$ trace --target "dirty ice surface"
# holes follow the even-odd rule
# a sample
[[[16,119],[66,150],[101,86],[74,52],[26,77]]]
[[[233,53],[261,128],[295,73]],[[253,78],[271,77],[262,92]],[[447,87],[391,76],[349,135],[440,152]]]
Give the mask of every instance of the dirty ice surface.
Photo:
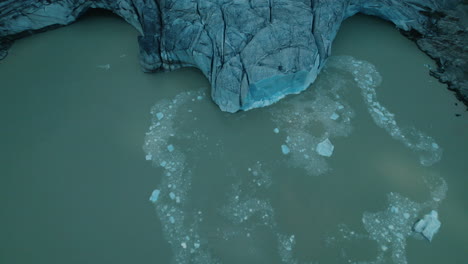
[[[441,147],[429,136],[415,129],[405,129],[397,125],[394,115],[378,101],[375,88],[379,85],[381,77],[372,64],[349,57],[332,57],[324,70],[336,78],[320,78],[311,91],[292,98],[286,99],[268,108],[233,115],[224,113],[221,119],[206,117],[201,109],[212,107],[205,90],[183,92],[170,99],[165,99],[155,104],[151,110],[152,122],[146,135],[143,148],[147,159],[162,172],[161,182],[150,196],[160,220],[165,238],[171,247],[173,255],[173,263],[183,264],[188,263],[224,263],[223,257],[243,252],[241,263],[314,263],[313,259],[298,259],[296,249],[299,244],[299,234],[284,228],[274,200],[278,191],[277,181],[282,181],[291,176],[287,174],[278,175],[276,171],[299,170],[309,178],[326,177],[331,168],[329,164],[341,150],[339,143],[352,135],[355,112],[343,96],[350,80],[340,76],[351,75],[375,124],[390,136],[418,154],[422,165],[428,166],[440,160],[442,153]],[[442,179],[426,180],[433,199],[421,204],[394,192],[388,193],[388,207],[378,212],[363,212],[362,221],[366,233],[360,234],[349,229],[345,223],[338,227],[338,233],[326,239],[329,245],[339,247],[342,240],[365,239],[376,242],[379,246],[378,256],[366,263],[385,263],[387,253],[395,263],[406,264],[406,240],[410,237],[423,237],[425,231],[436,223],[423,216],[436,209],[445,197],[447,186]],[[231,126],[255,114],[267,118],[271,125],[263,132],[275,138],[276,144],[264,144],[258,147],[270,149],[268,158],[244,149],[238,135]],[[217,121],[228,128],[217,134],[207,127]],[[204,176],[210,170],[220,174],[210,181],[203,182]],[[422,235],[413,230],[414,223],[420,219],[425,220],[421,225]],[[275,248],[276,254],[265,253],[268,247]],[[261,141],[263,137],[257,133],[252,142]],[[248,138],[253,137],[247,130],[239,132]]]

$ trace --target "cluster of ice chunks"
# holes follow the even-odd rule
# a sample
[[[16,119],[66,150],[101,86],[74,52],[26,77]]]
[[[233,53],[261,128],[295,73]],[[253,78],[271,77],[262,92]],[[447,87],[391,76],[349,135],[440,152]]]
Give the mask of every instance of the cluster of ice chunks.
[[[174,262],[183,264],[186,263],[219,263],[203,245],[206,244],[206,239],[202,238],[199,233],[199,225],[203,220],[203,215],[201,211],[192,210],[188,212],[185,206],[187,200],[187,196],[191,187],[192,173],[186,161],[186,154],[181,150],[177,146],[174,142],[176,138],[184,136],[182,135],[177,135],[174,126],[177,121],[178,113],[181,109],[181,105],[186,105],[189,103],[196,103],[205,97],[203,92],[186,92],[178,95],[172,100],[164,100],[156,104],[151,110],[152,118],[152,123],[146,135],[143,148],[146,154],[146,159],[152,162],[155,167],[160,167],[163,171],[163,176],[159,187],[153,191],[149,199],[154,203],[157,213],[162,225],[165,238],[171,246],[174,254]]]
[[[250,238],[257,228],[268,228],[276,237],[279,256],[282,263],[289,264],[295,264],[300,263],[293,257],[293,252],[296,242],[294,234],[284,234],[280,232],[275,217],[274,210],[269,200],[265,200],[263,194],[268,191],[271,184],[270,172],[264,170],[260,161],[246,170],[253,176],[252,182],[232,184],[232,190],[227,195],[227,203],[221,208],[220,212],[232,225],[242,227],[235,232],[228,230],[224,232],[223,237],[227,240],[242,235]]]
[[[334,146],[332,142],[333,138],[347,136],[352,132],[351,119],[354,115],[354,113],[341,98],[341,94],[345,85],[344,80],[339,76],[334,76],[334,80],[328,80],[320,79],[316,81],[312,91],[308,91],[302,94],[301,100],[294,98],[295,100],[288,100],[281,102],[281,107],[271,107],[271,113],[272,119],[277,127],[273,131],[278,134],[281,129],[286,136],[284,143],[281,146],[282,153],[288,156],[291,161],[290,164],[294,167],[304,168],[309,175],[320,175],[329,171],[329,167],[325,158],[332,156],[334,150]],[[323,129],[315,134],[311,130],[315,126]]]
[[[341,225],[339,232],[339,238],[333,237],[329,238],[329,242],[335,243],[340,239],[349,240],[368,239],[376,242],[378,246],[378,254],[374,260],[368,262],[364,261],[358,261],[363,264],[370,263],[381,264],[379,263],[387,263],[385,256],[389,253],[393,263],[400,264],[407,264],[406,251],[406,242],[409,237],[419,238],[424,237],[430,241],[441,226],[437,219],[437,214],[436,210],[445,196],[448,189],[446,182],[442,178],[436,177],[426,177],[426,183],[431,191],[431,199],[425,202],[419,203],[412,200],[397,193],[389,193],[387,197],[388,201],[388,206],[385,210],[377,212],[366,212],[363,214],[362,221],[367,234],[360,234],[351,230],[345,225]],[[427,212],[432,212],[423,216]]]
[[[199,225],[204,219],[201,211],[184,209],[191,183],[191,168],[187,165],[186,156],[172,139],[185,135],[175,135],[174,121],[181,105],[201,101],[204,97],[203,93],[189,93],[181,93],[172,100],[164,100],[152,108],[153,122],[145,140],[146,159],[151,160],[156,167],[162,167],[165,176],[158,189],[154,190],[150,198],[155,205],[163,226],[166,239],[172,246],[176,263],[218,263],[206,245],[208,240],[199,234]],[[340,96],[347,82],[340,76],[326,80],[317,81],[313,91],[303,94],[302,100],[298,100],[282,102],[283,107],[270,109],[272,118],[276,126],[272,132],[286,138],[280,149],[290,160],[293,166],[304,168],[308,174],[317,175],[326,173],[329,169],[326,158],[332,156],[334,151],[333,138],[347,136],[352,132],[351,119],[355,113]],[[277,237],[278,249],[282,262],[290,264],[297,263],[292,252],[296,242],[294,234],[280,234],[274,216],[274,210],[269,201],[259,196],[260,190],[267,190],[271,184],[269,173],[264,171],[261,163],[257,162],[247,169],[252,176],[252,181],[245,186],[240,184],[233,186],[233,193],[229,194],[225,206],[220,209],[223,216],[232,224],[240,227],[243,235],[249,236],[259,225],[269,227]],[[380,77],[371,64],[345,57],[331,59],[324,71],[331,67],[350,71],[365,97],[371,114],[376,124],[385,129],[394,137],[413,149],[427,152],[425,157],[421,158],[423,164],[429,165],[440,159],[441,150],[432,139],[417,131],[406,133],[396,125],[393,115],[377,102],[374,88],[380,83]],[[410,213],[411,202],[401,199],[404,203],[396,203],[386,211],[373,214],[367,212],[363,218],[364,223],[382,221],[385,226],[365,225],[369,233],[368,238],[376,240],[381,246],[381,253],[378,258],[383,258],[384,253],[390,250],[396,263],[406,263],[404,247],[408,231],[407,220],[416,221],[417,213]],[[434,196],[434,202],[439,203],[446,190],[436,189],[433,193],[443,194]],[[236,231],[225,235],[225,240],[242,234]],[[315,125],[323,130],[315,134],[309,128]],[[387,240],[382,239],[381,230],[387,230]],[[402,213],[399,218],[392,218],[389,213],[398,214]],[[416,140],[408,140],[409,135],[416,135]],[[359,237],[355,232],[350,231],[350,237]],[[398,194],[389,195],[398,198]],[[406,219],[399,222],[394,219]]]
[[[376,69],[374,65],[364,61],[360,61],[350,56],[338,56],[329,58],[328,67],[337,68],[351,73],[354,78],[354,80],[361,89],[362,96],[375,123],[380,127],[384,129],[395,139],[401,142],[407,147],[419,153],[420,163],[425,166],[429,166],[439,161],[442,156],[442,150],[433,138],[413,128],[401,128],[395,120],[395,115],[389,111],[378,102],[375,88],[381,84],[382,78]]]

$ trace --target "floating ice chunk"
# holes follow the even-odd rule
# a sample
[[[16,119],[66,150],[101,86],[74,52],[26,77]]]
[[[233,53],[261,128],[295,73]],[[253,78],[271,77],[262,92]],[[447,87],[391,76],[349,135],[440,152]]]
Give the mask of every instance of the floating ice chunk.
[[[198,100],[202,100],[204,98],[202,96],[198,96],[197,99]]]
[[[197,250],[200,246],[200,243],[194,243],[194,246]]]
[[[437,233],[441,225],[441,223],[438,219],[438,213],[434,210],[433,210],[428,214],[427,214],[414,225],[414,231],[420,233],[427,239],[430,241],[432,241],[433,236]]]
[[[340,116],[338,114],[334,113],[330,116],[330,119],[335,120],[337,120]]]
[[[332,144],[328,138],[318,144],[316,148],[316,152],[320,155],[323,156],[328,157],[332,156],[334,148],[333,144]]]
[[[111,68],[110,64],[106,64],[104,65],[98,65],[97,67],[101,69],[109,70]]]
[[[278,134],[279,133],[279,129],[278,128],[274,128],[273,131],[274,133]]]
[[[149,201],[152,201],[150,202],[155,203],[158,199],[160,194],[160,190],[156,189],[152,192],[152,193],[149,199]]]
[[[158,112],[156,115],[156,116],[158,119],[159,120],[163,119],[164,118],[164,114],[162,112]]]
[[[169,195],[171,200],[174,200],[176,197],[176,195],[172,192],[170,192]]]
[[[148,161],[152,159],[152,154],[147,154],[145,157],[146,160]]]
[[[175,220],[173,216],[170,216],[169,219],[170,223],[174,224],[175,222]]]
[[[123,58],[124,58],[128,55],[125,54],[122,54],[118,57]]]
[[[410,218],[410,214],[408,213],[404,213],[403,215],[405,219],[409,219]]]
[[[181,243],[182,248],[186,249],[187,248],[187,244],[184,242]]]
[[[283,144],[282,146],[281,144],[281,149],[283,154],[286,155],[290,153],[290,150],[288,146]]]
[[[165,167],[167,164],[167,162],[166,161],[162,161],[160,164],[161,167]]]
[[[172,144],[167,146],[167,150],[170,152],[174,151],[174,147]]]

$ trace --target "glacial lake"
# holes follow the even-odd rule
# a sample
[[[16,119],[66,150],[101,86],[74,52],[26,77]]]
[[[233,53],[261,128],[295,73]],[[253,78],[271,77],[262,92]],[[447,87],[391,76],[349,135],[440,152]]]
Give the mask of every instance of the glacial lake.
[[[130,263],[288,263],[465,263],[468,258],[468,161],[468,116],[464,106],[440,83],[427,73],[434,63],[389,23],[368,16],[356,16],[345,21],[335,41],[330,59],[315,83],[301,95],[292,95],[269,107],[233,114],[221,112],[210,99],[209,83],[197,69],[183,69],[167,73],[145,74],[140,69],[138,61],[137,31],[118,17],[103,14],[84,17],[73,25],[22,39],[15,43],[6,59],[0,62],[1,96],[1,145],[0,188],[1,194],[0,263],[35,264]],[[438,212],[441,227],[431,243],[412,230],[414,223],[433,210]]]

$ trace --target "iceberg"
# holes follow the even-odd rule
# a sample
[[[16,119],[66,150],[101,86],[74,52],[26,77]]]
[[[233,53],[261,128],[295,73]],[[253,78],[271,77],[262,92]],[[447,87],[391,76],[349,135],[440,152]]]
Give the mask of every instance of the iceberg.
[[[334,146],[330,141],[328,138],[318,144],[316,148],[316,152],[320,155],[323,156],[328,157],[332,156],[334,148]]]
[[[433,210],[428,214],[427,214],[421,219],[416,222],[413,228],[415,232],[422,234],[425,238],[431,242],[433,237],[438,231],[441,225],[441,223],[438,219],[438,213],[434,210]]]
[[[282,153],[286,155],[290,153],[290,150],[288,146],[286,145],[281,145],[281,147]]]
[[[152,192],[152,193],[149,199],[149,201],[151,201],[153,203],[157,202],[158,199],[160,194],[160,190],[156,189]]]
[[[160,112],[159,111],[156,115],[156,118],[157,116],[158,120],[162,120],[160,119],[164,118],[164,114]]]
[[[148,161],[152,159],[152,154],[147,154],[145,157],[146,160]]]
[[[333,113],[330,117],[330,119],[335,120],[336,120],[340,117],[339,116],[337,113]]]

